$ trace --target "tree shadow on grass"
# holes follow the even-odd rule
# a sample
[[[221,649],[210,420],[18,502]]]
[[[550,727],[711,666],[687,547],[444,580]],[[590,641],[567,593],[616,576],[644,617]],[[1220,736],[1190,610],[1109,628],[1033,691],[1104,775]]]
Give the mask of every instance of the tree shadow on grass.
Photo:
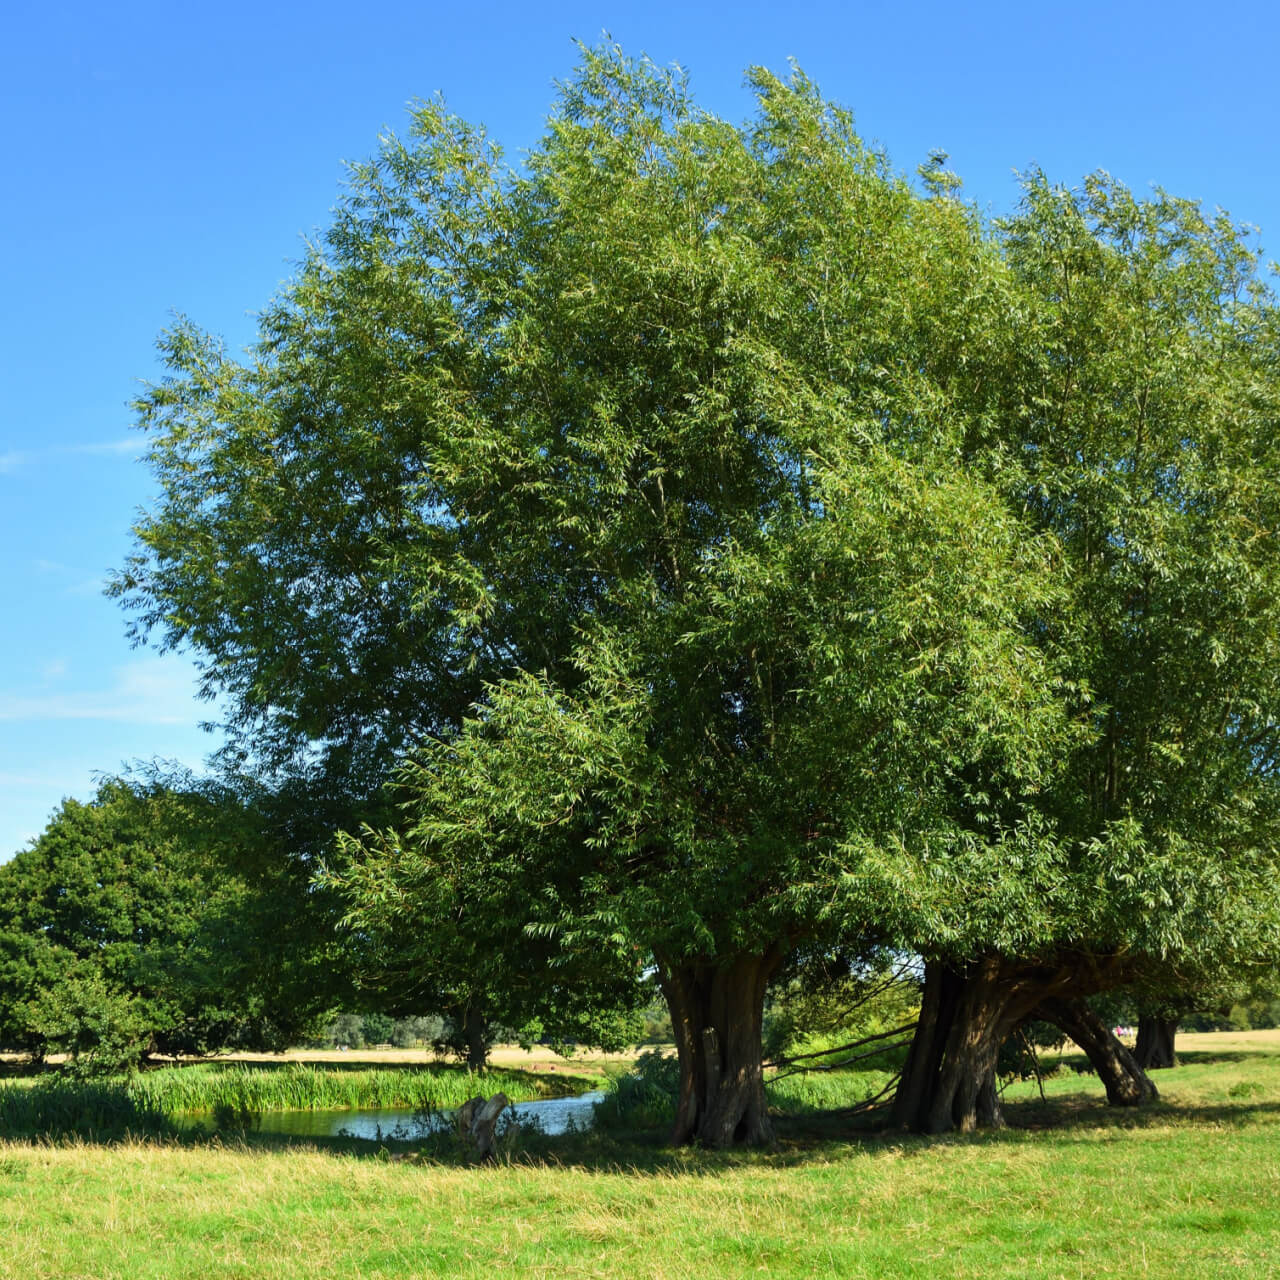
[[[776,1117],[777,1141],[768,1149],[715,1151],[668,1145],[666,1131],[584,1130],[553,1136],[527,1131],[499,1157],[498,1166],[569,1169],[653,1176],[712,1176],[729,1169],[749,1167],[787,1168],[827,1162],[849,1154],[892,1150],[896,1156],[921,1155],[941,1145],[1026,1145],[1052,1133],[1056,1142],[1096,1142],[1099,1129],[1123,1130],[1280,1125],[1280,1099],[1243,1097],[1201,1103],[1165,1098],[1133,1108],[1109,1106],[1099,1093],[1082,1090],[1047,1098],[1005,1100],[1008,1128],[934,1137],[910,1134],[887,1126],[885,1113],[816,1112]],[[378,1139],[261,1133],[251,1115],[223,1115],[203,1130],[184,1129],[163,1118],[142,1116],[138,1124],[124,1109],[124,1086],[116,1086],[121,1111],[103,1125],[54,1124],[41,1131],[16,1132],[0,1126],[0,1138],[21,1141],[86,1141],[108,1145],[146,1141],[195,1149],[225,1147],[264,1152],[313,1151],[341,1158],[404,1163],[411,1167],[453,1169],[476,1165],[474,1154],[449,1131],[425,1137],[403,1138],[390,1133]],[[112,1088],[103,1085],[105,1102],[112,1103]]]

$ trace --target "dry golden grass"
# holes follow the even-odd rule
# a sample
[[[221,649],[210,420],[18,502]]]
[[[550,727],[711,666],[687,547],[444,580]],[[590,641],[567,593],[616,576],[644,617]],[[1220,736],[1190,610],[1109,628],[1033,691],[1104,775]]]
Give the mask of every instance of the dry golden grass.
[[[1280,1052],[1280,1028],[1263,1030],[1211,1032],[1207,1033],[1179,1032],[1176,1038],[1176,1049],[1181,1052],[1261,1051]]]
[[[403,1049],[386,1047],[366,1048],[347,1050],[299,1048],[280,1053],[229,1052],[216,1055],[216,1061],[273,1063],[296,1062],[319,1064],[339,1063],[348,1066],[367,1065],[432,1065],[441,1060],[428,1048]],[[611,1053],[583,1050],[565,1058],[544,1047],[525,1050],[517,1045],[497,1045],[490,1052],[489,1064],[494,1067],[519,1069],[532,1072],[567,1072],[582,1075],[601,1074],[611,1066],[624,1066],[634,1061],[638,1051]]]

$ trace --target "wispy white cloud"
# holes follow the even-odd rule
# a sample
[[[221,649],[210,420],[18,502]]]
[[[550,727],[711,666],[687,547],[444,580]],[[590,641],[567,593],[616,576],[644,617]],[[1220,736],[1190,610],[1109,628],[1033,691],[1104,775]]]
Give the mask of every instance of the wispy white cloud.
[[[60,690],[27,694],[0,692],[0,721],[90,720],[153,725],[175,725],[192,724],[199,718],[194,705],[196,678],[190,664],[172,654],[142,659],[113,669],[110,682],[105,688],[71,691]]]
[[[108,574],[103,574],[95,577],[83,578],[67,586],[63,590],[64,595],[77,598],[91,598],[99,596],[104,592],[108,581]]]
[[[140,442],[138,437],[130,436],[107,442],[96,442],[59,447],[58,452],[66,454],[109,455],[132,454],[140,451]]]
[[[33,563],[35,570],[46,577],[68,579],[60,590],[62,595],[77,598],[92,598],[101,595],[105,589],[110,575],[104,571],[90,577],[85,570],[73,567],[59,562],[38,558]]]
[[[140,451],[140,442],[133,436],[112,441],[85,443],[24,450],[10,450],[0,454],[0,474],[8,474],[23,468],[71,456],[93,456],[134,454]]]

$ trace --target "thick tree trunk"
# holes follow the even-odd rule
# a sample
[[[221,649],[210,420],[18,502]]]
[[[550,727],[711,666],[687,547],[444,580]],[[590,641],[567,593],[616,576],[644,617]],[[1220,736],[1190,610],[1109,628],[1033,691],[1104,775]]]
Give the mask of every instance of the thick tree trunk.
[[[759,955],[741,955],[721,962],[709,957],[675,959],[659,956],[659,981],[669,1007],[679,1060],[681,1081],[672,1140],[676,1145],[697,1141],[714,1148],[767,1143],[774,1137],[764,1094],[762,1040],[763,1001],[767,985],[781,958],[781,948]]]
[[[1129,1050],[1120,1042],[1097,1014],[1080,999],[1051,999],[1043,1002],[1036,1012],[1036,1016],[1060,1028],[1085,1052],[1104,1084],[1108,1100],[1112,1105],[1135,1106],[1158,1097],[1158,1090]]]
[[[469,1005],[464,1014],[462,1029],[467,1051],[467,1066],[474,1071],[482,1071],[486,1066],[488,1050],[488,1031],[487,1022],[481,1009],[475,1005]]]
[[[1046,994],[1065,984],[1067,975],[990,956],[962,968],[931,961],[926,966],[921,1015],[893,1104],[893,1123],[916,1132],[941,1133],[956,1129],[965,1132],[981,1127],[1003,1127],[1004,1119],[996,1086],[996,1064],[1000,1045]]]
[[[1141,1069],[1146,1070],[1173,1068],[1177,1066],[1175,1043],[1177,1020],[1150,1016],[1140,1016],[1134,1057]]]

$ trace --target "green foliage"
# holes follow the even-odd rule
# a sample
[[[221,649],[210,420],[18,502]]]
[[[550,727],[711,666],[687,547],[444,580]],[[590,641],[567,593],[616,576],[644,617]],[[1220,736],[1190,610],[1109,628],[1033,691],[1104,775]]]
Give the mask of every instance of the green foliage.
[[[766,1059],[775,1062],[799,1054],[813,1054],[891,1031],[914,1022],[919,1015],[920,993],[913,976],[890,957],[879,956],[864,960],[834,953],[793,954],[788,969],[772,989],[765,1013],[764,1046]],[[884,1065],[900,1053],[890,1045]]]
[[[140,999],[131,993],[110,989],[102,973],[89,961],[78,960],[55,986],[40,989],[27,1006],[26,1021],[31,1034],[71,1055],[65,1071],[72,1076],[86,1077],[109,1076],[137,1066],[140,1046],[146,1043],[151,1029]]]
[[[607,1079],[603,1098],[593,1105],[594,1124],[604,1129],[637,1130],[669,1128],[674,1121],[680,1080],[680,1068],[677,1059],[669,1053],[657,1050],[649,1050],[639,1053],[630,1071],[612,1075]]]
[[[443,1032],[443,1023],[441,1018],[434,1017],[408,1017],[394,1020],[390,1040],[395,1047],[408,1048],[423,1044],[429,1044],[440,1038]]]
[[[75,1073],[112,1073],[146,1053],[198,1053],[225,1046],[260,1048],[277,1045],[302,1032],[333,998],[334,945],[317,946],[302,917],[316,905],[305,893],[305,878],[289,887],[270,828],[270,813],[227,788],[199,787],[183,778],[181,788],[154,782],[105,781],[90,804],[67,800],[33,846],[0,868],[0,1044],[34,1053],[67,1052]]]
[[[414,536],[390,534],[381,572],[414,584],[439,642],[459,645],[453,664],[483,676],[474,710],[405,762],[398,776],[399,822],[347,842],[325,881],[349,902],[351,928],[396,955],[430,921],[443,944],[413,967],[430,973],[453,947],[469,973],[488,954],[548,975],[632,968],[649,954],[730,956],[813,935],[905,938],[935,922],[925,912],[946,881],[919,866],[970,868],[977,836],[957,823],[954,796],[967,769],[1013,809],[1043,782],[1073,731],[1061,707],[1052,659],[1025,639],[1035,617],[1059,600],[1052,541],[1031,537],[983,476],[956,467],[944,389],[922,378],[959,286],[954,271],[995,269],[974,221],[952,205],[918,200],[806,81],[753,74],[759,118],[742,131],[696,111],[679,79],[606,51],[586,53],[524,175],[503,174],[463,126],[430,107],[416,115],[414,135],[364,168],[327,244],[280,308],[290,336],[251,377],[304,378],[293,344],[360,279],[369,320],[410,305],[398,290],[412,279],[416,315],[448,316],[449,354],[437,360],[407,349],[401,419],[421,469]],[[1039,829],[1013,820],[983,843],[982,874],[1053,847]],[[936,413],[943,436],[904,443],[892,433]],[[205,448],[229,448],[240,427],[227,415]]]
[[[0,869],[0,1040],[41,1053],[50,1048],[69,1053],[75,1072],[112,1073],[160,1040],[206,1018],[212,997],[203,970],[209,930],[222,912],[233,913],[244,896],[240,884],[222,875],[206,849],[178,834],[192,810],[192,800],[161,790],[136,790],[119,782],[106,782],[91,805],[67,800],[37,842]]]
[[[372,1045],[390,1043],[395,1025],[395,1020],[385,1014],[375,1012],[364,1014],[362,1031],[366,1042]]]
[[[430,102],[353,177],[330,228],[262,319],[258,344],[242,363],[184,321],[161,339],[169,376],[138,404],[161,501],[137,526],[138,551],[115,582],[141,633],[194,651],[246,754],[371,788],[399,758],[391,811],[343,839],[320,884],[339,900],[374,1004],[563,1029],[597,1009],[635,1008],[645,966],[787,952],[912,950],[962,964],[979,955],[1066,958],[1098,984],[1212,974],[1279,948],[1280,500],[1276,497],[1278,312],[1240,229],[1160,192],[1145,202],[1101,174],[1068,192],[1030,174],[1018,215],[993,227],[960,200],[939,159],[912,187],[805,78],[751,71],[755,116],[737,127],[697,109],[684,78],[606,48],[584,50],[524,168],[510,171],[483,134]]]
[[[344,1013],[338,1015],[326,1030],[325,1039],[338,1047],[360,1048],[364,1046],[364,1019],[360,1014]]]

